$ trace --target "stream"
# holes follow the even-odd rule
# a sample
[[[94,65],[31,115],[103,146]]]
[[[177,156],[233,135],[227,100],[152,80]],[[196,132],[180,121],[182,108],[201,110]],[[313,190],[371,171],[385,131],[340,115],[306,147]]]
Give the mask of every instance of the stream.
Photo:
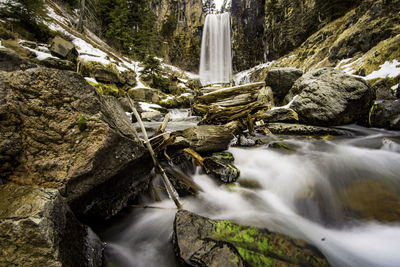
[[[242,172],[237,184],[231,185],[220,183],[197,170],[191,177],[202,190],[197,197],[182,197],[183,208],[197,214],[214,219],[227,219],[238,223],[266,228],[308,241],[320,249],[332,266],[400,266],[399,246],[400,242],[400,153],[400,133],[377,129],[369,129],[357,126],[347,126],[342,128],[353,132],[355,137],[339,137],[328,140],[301,137],[278,136],[295,151],[280,150],[269,148],[265,145],[248,148],[231,147],[229,151],[235,156],[235,165]],[[128,208],[104,230],[99,233],[106,243],[105,256],[108,266],[177,266],[171,241],[173,222],[176,210],[172,200],[166,199],[160,202],[145,202],[150,208]],[[192,121],[183,121],[182,125],[191,126]]]

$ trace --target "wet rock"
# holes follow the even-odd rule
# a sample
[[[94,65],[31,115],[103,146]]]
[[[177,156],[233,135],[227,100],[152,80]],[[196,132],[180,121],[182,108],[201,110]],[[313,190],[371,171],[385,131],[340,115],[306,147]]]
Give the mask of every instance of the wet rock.
[[[232,133],[223,126],[213,125],[200,125],[202,126],[197,126],[184,130],[180,135],[189,142],[191,148],[198,152],[213,152],[222,151],[227,149],[231,141],[234,137]]]
[[[240,175],[240,171],[232,164],[233,160],[233,156],[228,154],[223,155],[221,154],[217,154],[210,157],[205,157],[203,161],[203,168],[206,173],[211,176],[225,183],[230,183],[234,182],[238,179]]]
[[[113,215],[125,206],[128,200],[134,197],[148,186],[152,163],[148,154],[144,148],[134,136],[131,123],[119,103],[116,99],[103,97],[77,73],[45,68],[38,68],[10,73],[0,72],[0,128],[0,158],[1,178],[21,184],[39,185],[43,187],[59,189],[77,216],[82,219],[104,219]]]
[[[266,229],[261,229],[237,224],[227,221],[218,221],[205,218],[184,210],[177,211],[174,223],[173,243],[177,257],[183,263],[190,266],[329,266],[328,262],[320,252],[316,248],[302,240],[294,239],[284,235],[271,232]]]
[[[238,142],[235,144],[238,146],[249,147],[254,146],[256,145],[256,141],[250,136],[243,134],[241,134],[238,139]]]
[[[369,119],[369,125],[372,127],[384,128],[392,130],[400,130],[400,100],[398,99],[393,101],[389,100],[375,102],[371,109]]]
[[[265,126],[274,134],[293,135],[319,136],[329,135],[336,136],[350,136],[353,134],[348,131],[331,128],[325,127],[314,126],[298,124],[278,123],[269,123]]]
[[[292,145],[285,142],[273,142],[268,145],[269,149],[270,148],[281,150],[292,151],[296,151],[296,147]]]
[[[298,122],[299,118],[298,119],[298,115],[293,109],[289,108],[273,108],[273,109],[261,112],[259,112],[254,116],[256,120],[261,120],[265,123],[272,122],[289,122],[287,123],[294,122]]]
[[[265,81],[266,85],[271,87],[272,89],[275,105],[281,105],[285,97],[297,79],[303,75],[303,71],[299,69],[295,68],[275,68],[270,70],[266,73],[266,77]]]
[[[339,196],[345,213],[349,216],[360,219],[375,220],[382,222],[400,222],[400,195],[397,193],[395,188],[390,185],[386,185],[380,182],[369,179],[360,179],[354,181],[345,188],[339,192]]]
[[[2,71],[6,71],[8,72],[18,70],[24,70],[30,68],[36,67],[36,64],[33,63],[19,56],[16,52],[11,49],[5,48],[0,48],[0,70]]]
[[[11,184],[0,185],[0,248],[0,266],[101,266],[102,262],[102,251],[103,245],[98,237],[87,227],[79,223],[59,193],[57,189],[47,189],[28,186],[22,186]]]
[[[288,103],[292,99],[291,108],[298,113],[300,122],[306,124],[320,126],[329,126],[347,124],[356,122],[367,114],[375,97],[375,93],[373,87],[367,82],[361,78],[354,77],[330,68],[325,68],[307,73],[297,80],[284,100]]]
[[[53,55],[55,55],[61,58],[69,60],[76,63],[76,59],[78,55],[78,53],[73,43],[64,39],[60,36],[56,36],[52,41],[49,49]]]

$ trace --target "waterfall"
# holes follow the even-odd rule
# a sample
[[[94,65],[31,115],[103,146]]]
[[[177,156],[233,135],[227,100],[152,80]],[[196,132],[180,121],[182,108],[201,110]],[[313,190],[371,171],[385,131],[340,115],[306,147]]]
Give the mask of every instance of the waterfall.
[[[231,33],[230,16],[228,12],[221,14],[208,14],[205,20],[205,24],[202,37],[200,65],[200,80],[202,85],[221,83],[229,83],[232,77],[231,39]]]

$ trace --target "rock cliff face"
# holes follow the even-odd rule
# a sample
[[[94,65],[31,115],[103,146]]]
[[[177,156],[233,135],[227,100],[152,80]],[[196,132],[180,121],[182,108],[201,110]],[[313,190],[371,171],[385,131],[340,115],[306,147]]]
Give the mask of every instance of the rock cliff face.
[[[234,71],[240,71],[262,62],[265,58],[264,48],[265,46],[264,38],[265,26],[265,0],[232,0],[231,12],[232,16],[232,21],[233,41],[232,45],[233,53],[233,67]]]
[[[152,9],[155,14],[157,19],[156,24],[163,40],[163,53],[167,62],[181,67],[190,71],[198,71],[200,56],[201,38],[205,15],[204,15],[202,10],[203,6],[201,0],[162,0],[160,1],[152,0]]]
[[[286,54],[301,45],[308,37],[331,21],[341,16],[361,1],[341,0],[326,1],[322,0],[263,0],[259,1],[251,0],[232,0],[232,8],[234,39],[234,69],[240,71],[255,65],[261,61],[270,61],[278,58]]]

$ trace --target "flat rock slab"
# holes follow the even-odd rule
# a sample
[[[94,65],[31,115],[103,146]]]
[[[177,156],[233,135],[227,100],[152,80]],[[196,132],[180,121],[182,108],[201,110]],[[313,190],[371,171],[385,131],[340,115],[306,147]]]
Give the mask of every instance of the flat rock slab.
[[[325,127],[313,126],[300,124],[278,123],[269,123],[265,125],[273,134],[292,135],[316,136],[332,135],[333,136],[352,136],[353,134],[348,131]]]
[[[102,262],[102,251],[103,245],[100,240],[90,229],[85,226],[80,224],[73,214],[64,200],[56,189],[47,189],[28,186],[21,186],[13,184],[0,185],[0,266],[101,266]]]
[[[212,220],[184,210],[177,211],[174,223],[173,243],[177,257],[183,263],[189,266],[329,266],[328,262],[318,249],[302,240],[294,239],[284,235],[271,232],[266,229],[261,229],[237,224],[227,221]]]

